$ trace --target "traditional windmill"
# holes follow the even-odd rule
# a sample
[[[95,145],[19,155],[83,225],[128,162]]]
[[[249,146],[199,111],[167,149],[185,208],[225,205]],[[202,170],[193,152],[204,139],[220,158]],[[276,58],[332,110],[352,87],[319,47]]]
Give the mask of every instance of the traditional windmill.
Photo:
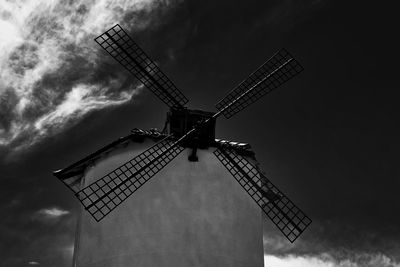
[[[312,221],[292,201],[267,179],[250,155],[249,145],[215,139],[215,120],[222,115],[229,118],[300,73],[304,69],[286,50],[281,49],[220,101],[215,105],[219,111],[215,113],[189,109],[184,106],[189,101],[118,24],[105,32],[94,40],[127,70],[137,78],[170,108],[167,117],[166,127],[163,132],[134,130],[129,136],[121,138],[68,167],[53,173],[72,190],[83,206],[98,223],[159,172],[165,171],[167,165],[185,150],[191,150],[182,170],[175,170],[172,175],[189,176],[188,164],[199,164],[202,160],[200,154],[209,159],[209,154],[204,154],[210,147],[215,147],[214,155],[243,188],[290,242],[294,242]],[[261,233],[257,227],[260,225],[254,210],[255,205],[250,206],[236,189],[227,188],[231,192],[224,192],[227,197],[231,193],[242,200],[232,204],[230,215],[223,218],[223,222],[235,215],[235,206],[247,216],[255,216],[255,219],[235,217],[237,221],[242,221],[245,232],[256,231],[256,235]],[[105,163],[106,167],[101,167],[101,171],[90,171],[90,166],[108,155],[113,148],[126,144],[130,139],[140,143],[146,138],[159,141],[149,148],[147,143],[137,152],[127,151],[117,162]],[[165,260],[153,261],[137,261],[138,265],[153,266],[156,262],[164,265],[181,266],[188,264],[202,266],[259,266],[261,265],[242,262],[236,265],[215,262],[218,257],[208,265],[192,255],[189,260],[182,260],[184,248],[180,248],[180,262],[165,264]],[[125,226],[127,221],[134,228],[136,218],[129,217],[129,213],[139,209],[138,205],[136,208],[120,207],[130,211],[122,213],[108,222],[102,221],[117,232],[121,221],[120,216],[128,216],[129,219],[123,219]],[[185,194],[186,199],[180,196],[176,204],[193,201],[207,202],[200,193],[186,195],[187,188],[181,190],[179,194]],[[174,211],[164,212],[162,204],[158,203],[160,207],[157,212],[170,224],[178,219]],[[185,179],[183,183],[195,183],[212,168],[205,164],[202,171],[196,174],[196,180]],[[110,256],[114,261],[108,261],[103,266],[126,266],[126,262],[132,263],[132,259],[127,261],[115,260],[116,256]],[[168,237],[163,249],[171,249],[180,237]],[[96,237],[96,244],[106,241],[98,237],[104,234],[104,228],[97,228],[101,233],[94,234],[88,239]],[[214,241],[225,244],[216,246],[215,251],[224,246],[232,245],[225,241],[219,242],[217,237]],[[186,228],[180,223],[189,221],[188,217],[179,221],[179,229]],[[97,262],[95,266],[102,266],[99,260],[91,259],[86,264]],[[142,235],[147,226],[131,235]],[[210,245],[198,245],[206,251]],[[217,180],[223,174],[213,174]],[[224,232],[223,226],[215,232]],[[239,252],[231,250],[232,257]],[[253,214],[246,214],[247,210],[252,210]],[[82,245],[77,241],[75,249]],[[163,185],[164,190],[172,184]],[[213,215],[224,212],[217,210]],[[138,244],[148,242],[142,239]],[[196,194],[197,200],[191,199]],[[163,176],[171,175],[163,172]],[[221,201],[218,205],[226,205]],[[111,172],[110,166],[115,166]],[[181,185],[174,185],[176,189]],[[244,208],[240,208],[245,201]],[[223,248],[224,251],[232,248]],[[253,224],[247,222],[254,220]],[[114,245],[107,248],[112,249]]]

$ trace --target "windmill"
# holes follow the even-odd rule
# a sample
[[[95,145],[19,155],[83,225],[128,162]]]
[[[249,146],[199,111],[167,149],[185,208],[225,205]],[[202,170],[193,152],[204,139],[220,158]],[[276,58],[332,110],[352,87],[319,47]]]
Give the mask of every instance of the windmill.
[[[72,190],[83,206],[97,222],[102,220],[172,161],[187,148],[192,150],[187,160],[194,162],[198,161],[197,153],[198,149],[213,147],[217,148],[213,153],[216,157],[254,201],[290,242],[294,242],[311,223],[311,219],[301,210],[280,190],[273,183],[267,179],[258,166],[239,154],[236,150],[215,138],[215,129],[216,119],[223,116],[228,119],[258,100],[263,96],[280,86],[301,72],[304,68],[284,49],[280,50],[216,104],[217,113],[189,109],[184,105],[189,101],[133,40],[121,26],[117,24],[96,38],[95,41],[127,70],[169,107],[165,130],[161,140],[143,152],[127,161],[110,172],[93,182],[83,186],[79,185],[79,179],[66,182],[76,172],[71,170],[78,166],[79,162],[65,169],[53,173]]]

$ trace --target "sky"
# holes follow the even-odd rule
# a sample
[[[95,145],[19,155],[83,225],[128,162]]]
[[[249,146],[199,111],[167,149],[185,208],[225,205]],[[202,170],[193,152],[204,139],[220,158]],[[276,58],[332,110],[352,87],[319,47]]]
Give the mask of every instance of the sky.
[[[294,244],[288,243],[269,221],[265,221],[264,248],[266,266],[276,267],[297,266],[325,267],[400,266],[400,207],[398,153],[399,143],[398,108],[398,50],[395,6],[370,1],[294,0],[270,1],[255,1],[135,0],[8,1],[0,0],[0,217],[0,266],[71,266],[75,225],[79,204],[69,190],[52,175],[52,171],[65,167],[136,128],[162,128],[168,108],[100,49],[93,39],[117,23],[124,27],[187,97],[191,108],[215,111],[214,104],[279,49],[283,47],[292,53],[305,69],[299,76],[228,120],[221,118],[217,121],[216,137],[250,143],[263,169],[271,180],[313,219],[313,223]]]

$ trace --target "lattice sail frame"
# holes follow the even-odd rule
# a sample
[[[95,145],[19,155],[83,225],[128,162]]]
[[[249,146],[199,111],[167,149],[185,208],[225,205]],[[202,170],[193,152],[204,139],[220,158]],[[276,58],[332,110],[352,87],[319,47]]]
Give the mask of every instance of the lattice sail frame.
[[[236,87],[232,90],[221,100],[216,105],[217,110],[221,110],[247,91],[249,91],[246,95],[223,112],[224,116],[228,119],[238,112],[260,99],[261,97],[275,89],[295,76],[305,69],[293,58],[287,50],[281,49],[276,53],[267,61]]]
[[[301,210],[271,182],[266,177],[257,167],[252,164],[244,157],[232,150],[221,147],[214,151],[214,154],[257,204],[292,244],[311,223],[311,219]]]
[[[93,217],[98,222],[118,206],[156,174],[181,153],[185,148],[179,145],[173,140],[171,136],[168,136],[145,151],[118,167],[101,178],[80,190],[75,194],[85,208]]]
[[[122,28],[118,23],[116,25],[96,38],[94,40],[127,70],[138,79],[161,100],[171,108],[181,108],[189,101],[178,88],[174,84],[158,67]]]
[[[101,220],[156,174],[185,149],[169,137],[167,137],[144,152],[82,189],[79,184],[82,177],[71,177],[66,183],[97,222]],[[260,170],[234,151],[230,149],[219,148],[214,153],[221,162],[286,237],[293,243],[312,221],[304,213],[264,176]],[[182,108],[189,101],[158,67],[118,24],[96,38],[95,41],[126,69],[137,78],[157,96],[171,108]],[[304,68],[283,48],[279,51],[235,88],[223,99],[216,104],[217,109],[227,118],[229,118],[300,73]]]

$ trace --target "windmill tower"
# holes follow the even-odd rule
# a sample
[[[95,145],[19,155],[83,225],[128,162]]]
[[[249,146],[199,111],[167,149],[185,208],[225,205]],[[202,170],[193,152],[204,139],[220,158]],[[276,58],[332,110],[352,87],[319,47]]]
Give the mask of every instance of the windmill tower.
[[[215,139],[216,119],[222,115],[229,118],[292,78],[304,69],[284,48],[279,51],[218,103],[216,113],[188,109],[184,105],[189,101],[118,24],[95,39],[97,43],[171,108],[167,115],[167,128],[163,132],[134,129],[128,136],[119,139],[54,174],[58,178],[73,191],[87,212],[82,212],[78,223],[74,254],[74,266],[250,266],[263,267],[262,219],[260,209],[292,243],[307,227],[312,221],[275,186],[262,173],[248,144]]]

